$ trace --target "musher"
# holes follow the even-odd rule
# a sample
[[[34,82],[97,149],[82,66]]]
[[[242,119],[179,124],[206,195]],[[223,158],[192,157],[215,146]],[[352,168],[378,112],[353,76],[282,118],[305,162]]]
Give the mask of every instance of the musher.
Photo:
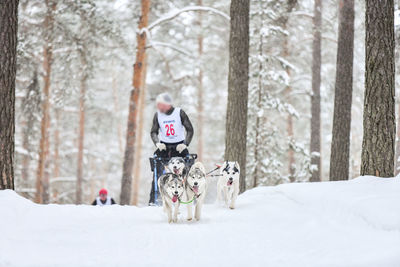
[[[156,156],[165,159],[169,159],[172,157],[181,157],[185,158],[189,154],[188,147],[193,137],[194,132],[192,124],[186,113],[180,108],[174,107],[172,97],[167,93],[163,93],[157,96],[156,101],[157,111],[154,116],[151,131],[151,138],[157,149],[154,153]],[[150,195],[149,205],[154,205],[155,201],[154,196],[154,181],[152,181],[152,187]],[[163,166],[156,166],[158,177],[163,173]]]

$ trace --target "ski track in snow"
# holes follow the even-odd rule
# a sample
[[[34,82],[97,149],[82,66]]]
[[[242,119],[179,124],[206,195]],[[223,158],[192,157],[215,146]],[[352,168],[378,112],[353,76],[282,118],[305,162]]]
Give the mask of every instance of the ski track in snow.
[[[231,210],[219,205],[204,205],[202,221],[185,222],[186,207],[182,205],[178,224],[168,224],[162,208],[150,207],[142,208],[123,206],[96,207],[84,205],[36,205],[9,190],[0,192],[0,228],[2,232],[0,240],[0,266],[14,267],[39,266],[49,267],[78,266],[174,266],[257,266],[358,267],[365,266],[400,267],[400,178],[388,178],[362,177],[350,181],[338,182],[287,184],[274,187],[258,187],[239,196],[236,210]]]

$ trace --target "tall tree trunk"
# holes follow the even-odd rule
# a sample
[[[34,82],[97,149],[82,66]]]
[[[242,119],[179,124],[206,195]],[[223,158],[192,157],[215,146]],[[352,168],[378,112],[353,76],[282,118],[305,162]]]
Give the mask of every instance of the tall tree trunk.
[[[50,0],[46,0],[47,12],[44,23],[44,27],[47,34],[44,47],[43,56],[44,82],[42,106],[41,135],[39,150],[39,156],[37,174],[36,187],[35,202],[40,203],[49,203],[49,194],[48,190],[49,186],[49,176],[48,172],[49,160],[48,153],[49,155],[49,138],[50,116],[50,88],[51,80],[52,50],[52,38],[54,22],[54,12],[56,8],[56,4]]]
[[[146,85],[147,63],[147,56],[145,56],[144,63],[142,72],[142,89],[140,94],[139,103],[138,126],[138,133],[135,148],[136,148],[135,155],[134,169],[133,184],[133,195],[131,204],[136,206],[138,204],[139,196],[140,175],[141,173],[141,156],[143,144],[142,140],[143,140],[144,113],[146,105]]]
[[[87,86],[87,62],[85,50],[87,48],[83,47],[80,55],[81,59],[81,65],[82,71],[80,85],[79,109],[79,122],[78,145],[78,153],[77,172],[76,195],[76,204],[82,204],[82,192],[83,170],[84,144],[85,122],[85,102]]]
[[[139,25],[139,34],[137,34],[137,42],[136,61],[134,65],[133,82],[133,88],[131,92],[129,103],[129,109],[127,129],[126,145],[123,166],[123,171],[121,185],[120,201],[122,205],[126,205],[130,204],[132,185],[132,175],[134,159],[137,122],[138,106],[140,91],[142,87],[142,75],[145,62],[146,38],[146,32],[140,32],[140,30],[148,26],[148,19],[150,8],[150,0],[141,0],[141,15]]]
[[[231,19],[230,23],[229,60],[228,95],[226,122],[225,160],[232,161],[238,161],[241,167],[240,182],[240,191],[243,192],[246,188],[246,152],[247,120],[248,98],[248,84],[249,64],[248,60],[249,52],[249,0],[232,0],[230,10]]]
[[[53,172],[53,178],[56,178],[60,176],[60,168],[59,155],[60,135],[60,128],[59,124],[60,120],[60,111],[57,107],[55,110],[55,117],[56,125],[54,133],[54,154],[53,161],[54,165]]]
[[[394,176],[394,153],[396,128],[395,121],[395,68],[394,49],[395,45],[394,30],[394,0],[384,0],[378,1],[370,0],[366,0],[366,58],[364,107],[363,120],[363,133],[361,175],[372,175],[380,177],[390,177]]]
[[[18,15],[18,0],[6,0],[1,3],[0,14],[0,45],[1,49],[0,58],[0,104],[1,108],[0,115],[0,144],[1,148],[0,157],[0,189],[14,189],[14,144],[15,122],[15,81],[16,77],[17,39]]]
[[[261,141],[261,134],[263,130],[262,125],[262,119],[257,112],[256,122],[255,137],[254,155],[254,159],[255,165],[253,177],[253,187],[257,187],[259,184],[259,180],[261,176],[261,171],[262,165],[260,161],[262,157],[261,157],[260,153],[262,145]],[[262,61],[260,59],[259,63],[258,89],[257,100],[257,111],[262,111],[262,95],[263,91],[262,80],[262,75],[261,75],[263,67]],[[260,32],[258,49],[259,55],[259,59],[263,58],[263,36]],[[261,3],[260,6],[261,8]]]
[[[313,171],[311,176],[310,181],[313,182],[321,181],[321,155],[320,157],[321,150],[320,115],[320,96],[321,74],[321,46],[322,6],[322,0],[315,0],[314,7],[314,13],[313,22],[314,26],[313,41],[313,49],[312,56],[313,54],[312,66],[312,85],[311,108],[311,127],[310,150],[312,158],[310,163],[318,168]]]
[[[30,136],[32,135],[32,129],[34,126],[36,113],[38,109],[38,101],[40,101],[40,95],[38,79],[38,74],[36,69],[33,74],[32,81],[28,87],[24,101],[22,101],[21,106],[21,110],[23,111],[25,119],[25,123],[23,127],[22,138],[22,143],[23,149],[27,152],[23,154],[22,163],[21,177],[26,187],[29,179],[29,172],[31,160],[30,152],[31,152]]]
[[[330,169],[330,180],[349,180],[349,166],[351,119],[352,90],[353,76],[353,61],[354,39],[354,0],[339,0],[339,30],[337,54],[336,76],[334,109],[331,150]]]
[[[203,44],[202,23],[202,12],[198,12],[198,24],[200,33],[199,33],[197,38],[198,40],[198,54],[199,62],[198,85],[198,92],[197,96],[198,100],[197,107],[197,128],[198,144],[197,149],[198,157],[199,161],[203,161],[203,156],[204,138],[203,134],[204,120],[204,108],[203,75],[202,57],[203,53]],[[202,6],[203,4],[202,0],[198,0],[198,6]]]
[[[397,111],[398,111],[397,116],[397,133],[395,155],[395,175],[397,176],[400,172],[400,119],[400,104],[398,101],[397,106],[398,104]],[[400,30],[397,26],[397,28],[395,28],[395,57],[396,61],[395,62],[395,66],[398,66],[400,63]],[[395,9],[399,10],[400,8],[400,0],[397,0],[397,5],[395,5]],[[395,90],[398,90],[398,85],[399,87],[400,81],[396,80],[396,86]],[[398,68],[397,67],[395,75],[398,77],[400,73]]]
[[[24,186],[26,186],[29,179],[29,171],[31,159],[30,156],[30,149],[29,134],[30,132],[28,127],[29,121],[27,121],[23,124],[22,139],[22,146],[24,150],[24,154],[22,156],[21,176],[23,183],[24,181]]]
[[[115,114],[119,114],[120,112],[120,107],[118,97],[119,97],[118,92],[116,76],[114,72],[113,71],[112,78],[112,90],[113,96],[114,110]],[[119,120],[117,121],[117,125],[118,143],[120,152],[123,153],[123,141],[122,126]],[[113,63],[112,63],[113,65],[115,64]]]
[[[290,182],[295,182],[295,161],[294,152],[293,148],[289,147],[288,152],[288,170]],[[290,14],[293,10],[297,3],[297,0],[288,0],[287,3],[286,13],[283,20],[283,29],[286,31],[288,28],[288,22]],[[288,136],[292,141],[294,137],[293,124],[293,115],[288,113],[287,118],[287,126],[286,128]],[[283,56],[287,61],[290,55],[289,46],[289,39],[290,35],[286,35],[284,40],[283,49]],[[286,101],[290,104],[290,96],[292,88],[289,84],[285,90]],[[286,66],[285,69],[288,77],[291,77],[291,71],[289,66]]]
[[[288,152],[288,168],[289,178],[290,182],[294,182],[296,181],[295,172],[295,152],[293,148],[289,147]],[[293,122],[293,118],[291,114],[288,114],[287,117],[287,124],[286,128],[288,137],[292,140],[290,141],[294,140]],[[287,88],[287,95],[290,95],[291,89],[291,88],[289,85]]]
[[[398,104],[398,108],[397,129],[397,136],[395,152],[395,176],[397,176],[400,172],[400,104]]]

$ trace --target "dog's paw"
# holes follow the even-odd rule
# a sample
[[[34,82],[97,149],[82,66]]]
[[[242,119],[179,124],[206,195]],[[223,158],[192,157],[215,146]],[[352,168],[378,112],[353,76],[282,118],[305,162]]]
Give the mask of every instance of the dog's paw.
[[[192,217],[188,217],[187,220],[188,221],[192,221],[193,218]]]
[[[231,205],[231,206],[228,207],[233,210],[234,208],[235,210],[235,207]]]

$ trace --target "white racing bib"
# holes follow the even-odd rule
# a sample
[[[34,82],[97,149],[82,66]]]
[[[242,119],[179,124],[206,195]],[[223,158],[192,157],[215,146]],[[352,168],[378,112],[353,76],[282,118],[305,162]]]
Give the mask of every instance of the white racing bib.
[[[107,196],[106,202],[103,204],[100,199],[100,197],[96,197],[96,204],[100,206],[109,205],[113,204],[111,202],[111,197],[109,197]]]
[[[158,111],[157,113],[158,121],[160,128],[160,139],[162,142],[169,143],[176,143],[181,142],[185,139],[184,134],[184,127],[181,120],[180,113],[181,109],[179,108],[174,108],[174,111],[169,115],[162,113]]]

